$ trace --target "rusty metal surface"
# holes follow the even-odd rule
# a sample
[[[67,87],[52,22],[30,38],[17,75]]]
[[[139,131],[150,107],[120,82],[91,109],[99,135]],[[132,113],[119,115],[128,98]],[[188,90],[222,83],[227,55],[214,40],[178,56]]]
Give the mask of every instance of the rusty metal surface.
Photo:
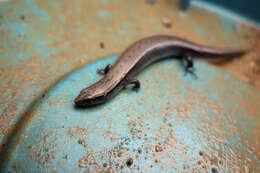
[[[21,123],[28,120],[30,116],[26,116],[32,107],[46,92],[50,88],[71,72],[95,60],[100,59],[108,55],[118,54],[130,44],[138,39],[155,34],[168,34],[182,37],[198,43],[224,47],[245,47],[250,48],[251,52],[242,58],[220,65],[222,67],[247,82],[260,88],[260,67],[259,52],[260,32],[256,27],[238,22],[224,16],[215,14],[193,6],[184,14],[178,9],[177,1],[156,1],[152,4],[142,1],[133,0],[129,1],[110,0],[64,1],[60,2],[48,0],[44,1],[25,0],[25,1],[10,0],[0,2],[0,114],[0,135],[1,151],[5,151],[5,146],[12,138]],[[162,24],[165,17],[171,21],[171,27],[166,27]],[[259,132],[259,124],[254,131]],[[260,143],[257,137],[255,142]]]
[[[119,172],[256,172],[260,171],[259,148],[258,144],[259,138],[260,107],[256,105],[260,102],[260,92],[235,78],[228,73],[198,61],[195,62],[199,79],[195,80],[192,76],[184,76],[183,65],[175,59],[168,59],[152,65],[137,76],[142,86],[138,93],[126,89],[121,92],[113,99],[107,103],[93,108],[84,109],[73,107],[73,100],[82,88],[96,81],[102,77],[96,73],[96,69],[103,67],[109,63],[113,63],[117,57],[111,57],[87,66],[70,75],[55,86],[45,96],[31,111],[28,121],[21,127],[8,147],[9,151],[4,157],[8,158],[2,165],[3,172]]]

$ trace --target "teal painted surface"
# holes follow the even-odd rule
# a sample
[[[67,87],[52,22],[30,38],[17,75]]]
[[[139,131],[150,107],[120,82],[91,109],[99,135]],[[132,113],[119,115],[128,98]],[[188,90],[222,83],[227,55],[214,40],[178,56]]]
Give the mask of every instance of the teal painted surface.
[[[256,0],[251,0],[247,1],[243,0],[234,1],[218,0],[191,0],[191,4],[201,6],[205,8],[210,11],[212,11],[217,14],[219,14],[220,17],[228,19],[248,21],[257,25],[259,25],[260,23],[260,13],[258,9],[258,7],[260,4],[260,2]]]
[[[237,80],[231,75],[216,68],[199,61],[194,62],[200,79],[196,80],[191,76],[184,76],[183,64],[174,58],[161,61],[150,66],[139,74],[136,78],[141,81],[141,89],[137,93],[132,91],[128,88],[122,91],[113,99],[105,104],[92,108],[80,109],[74,107],[73,100],[83,88],[97,81],[102,77],[96,73],[96,69],[104,67],[109,63],[113,63],[118,56],[114,56],[91,64],[73,73],[60,82],[45,95],[32,110],[33,115],[30,121],[20,129],[8,147],[10,153],[7,160],[2,164],[2,172],[9,172],[80,172],[89,171],[100,172],[104,171],[127,172],[191,172],[195,170],[202,172],[209,172],[215,169],[220,172],[236,172],[257,171],[252,169],[250,165],[260,166],[260,161],[248,145],[247,141],[251,139],[260,117],[255,115],[258,109],[255,100],[260,97],[260,93],[252,90],[250,86]],[[246,98],[253,102],[247,106],[241,106],[239,100]],[[134,160],[132,165],[126,165],[130,157]],[[245,160],[251,161],[246,163]]]
[[[229,9],[229,10],[246,17],[251,19],[259,23],[260,23],[260,10],[259,12],[260,1],[258,0],[199,0],[197,1],[207,2]],[[196,1],[198,0],[194,0]]]
[[[113,16],[120,16],[119,13],[123,14],[125,10],[118,11],[112,6],[118,3],[120,7],[119,0],[107,1],[109,0],[97,1],[91,1],[98,10],[95,11],[96,17],[91,17],[88,13],[83,17],[77,17],[88,7],[76,8],[73,6],[80,7],[79,1],[74,1],[65,8],[67,2],[26,0],[13,2],[9,1],[1,2],[0,9],[0,33],[1,37],[0,44],[0,68],[2,76],[0,82],[3,91],[0,103],[1,109],[0,113],[5,115],[5,127],[0,128],[0,144],[6,134],[9,126],[12,126],[19,122],[21,115],[25,113],[27,109],[30,109],[30,104],[34,101],[51,85],[58,79],[65,74],[73,70],[81,60],[88,62],[94,60],[95,55],[88,53],[91,51],[99,53],[99,58],[111,53],[111,52],[101,55],[99,47],[99,42],[102,41],[109,45],[106,50],[117,47],[117,45],[133,38],[156,34],[171,34],[175,32],[166,33],[163,27],[161,27],[161,17],[158,18],[149,16],[144,20],[140,21],[137,17],[131,18],[119,18]],[[223,32],[228,38],[232,32],[235,21],[225,18],[220,18],[223,23]],[[208,31],[204,32],[202,27],[195,27],[188,25],[184,27],[194,28],[201,37],[207,35]],[[131,13],[137,14],[143,9],[138,7],[138,2],[131,9]],[[235,42],[230,45],[235,47],[239,47],[240,41]],[[123,34],[119,37],[114,36],[113,32]],[[72,53],[75,49],[80,50],[79,54]],[[69,21],[76,21],[74,25],[70,25]],[[154,30],[147,31],[146,25]],[[108,9],[103,9],[99,8],[107,5]],[[68,18],[74,14],[75,20]],[[90,29],[94,26],[98,26],[94,31]],[[175,20],[182,21],[186,20],[180,18]],[[118,27],[114,21],[114,20],[118,20]],[[215,38],[213,36],[210,41],[213,42]],[[113,53],[120,51],[113,49]],[[114,10],[109,11],[110,8]],[[87,38],[89,42],[86,43]],[[13,118],[6,118],[8,116]]]

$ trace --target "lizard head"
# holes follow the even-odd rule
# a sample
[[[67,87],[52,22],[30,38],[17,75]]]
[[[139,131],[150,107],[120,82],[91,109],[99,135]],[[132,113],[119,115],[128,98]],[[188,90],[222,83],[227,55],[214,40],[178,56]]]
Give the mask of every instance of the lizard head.
[[[78,96],[74,99],[74,102],[76,106],[84,107],[88,107],[93,106],[104,103],[104,102],[106,99],[106,94],[101,95],[97,93],[96,87],[92,85],[86,88],[82,89]]]

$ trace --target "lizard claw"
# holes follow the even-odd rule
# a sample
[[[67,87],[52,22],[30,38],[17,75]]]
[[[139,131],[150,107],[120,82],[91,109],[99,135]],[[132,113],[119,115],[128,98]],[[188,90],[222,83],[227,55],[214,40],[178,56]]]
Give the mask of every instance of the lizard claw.
[[[185,70],[185,77],[187,74],[191,74],[195,79],[198,79],[198,77],[195,72],[197,70],[193,67],[187,67]]]

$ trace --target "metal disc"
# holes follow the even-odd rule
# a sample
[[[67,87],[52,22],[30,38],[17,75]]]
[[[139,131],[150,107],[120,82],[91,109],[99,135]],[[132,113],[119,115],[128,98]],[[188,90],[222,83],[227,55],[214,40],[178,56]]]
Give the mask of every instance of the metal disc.
[[[82,109],[74,107],[73,99],[79,94],[81,89],[99,80],[103,77],[97,74],[96,70],[114,62],[118,56],[114,56],[91,64],[73,73],[60,82],[46,94],[26,116],[29,120],[18,131],[9,145],[7,158],[3,164],[3,171],[30,172],[138,172],[190,172],[194,171],[201,172],[242,172],[253,168],[258,169],[260,161],[255,136],[260,134],[256,131],[259,125],[260,95],[259,91],[238,80],[228,73],[200,61],[195,61],[197,79],[190,75],[185,75],[183,64],[175,59],[166,59],[149,66],[135,77],[141,82],[141,89],[137,92],[132,91],[131,88],[126,88],[110,101],[97,107]]]

